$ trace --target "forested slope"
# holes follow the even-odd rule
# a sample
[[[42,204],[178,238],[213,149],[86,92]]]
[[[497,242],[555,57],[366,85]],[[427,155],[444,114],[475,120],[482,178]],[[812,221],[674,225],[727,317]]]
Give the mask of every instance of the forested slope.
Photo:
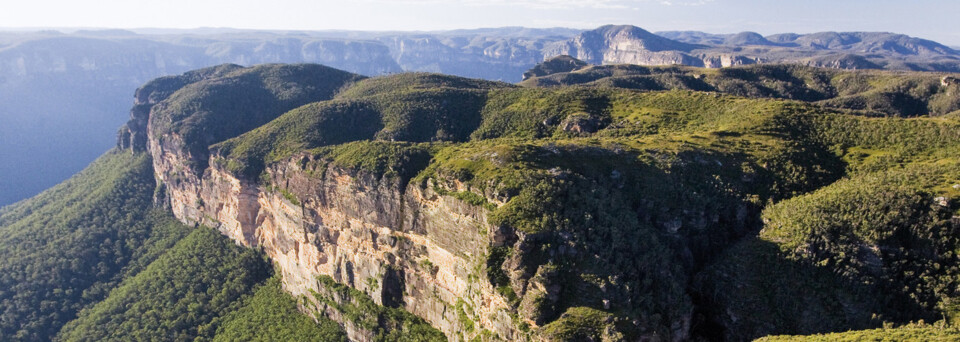
[[[198,337],[208,339],[216,336],[218,323],[226,321],[234,325],[247,325],[249,320],[271,325],[282,336],[310,336],[299,340],[325,341],[343,334],[327,320],[323,329],[298,311],[289,297],[277,297],[278,284],[267,281],[271,272],[270,264],[254,251],[241,249],[208,228],[189,228],[153,205],[155,185],[149,156],[112,150],[78,175],[34,198],[3,208],[0,214],[0,282],[1,341],[87,340],[193,340]],[[231,330],[231,336],[250,336],[249,340],[278,340],[271,336],[238,335]],[[259,307],[265,298],[278,307],[266,311]],[[243,308],[241,316],[231,313]]]

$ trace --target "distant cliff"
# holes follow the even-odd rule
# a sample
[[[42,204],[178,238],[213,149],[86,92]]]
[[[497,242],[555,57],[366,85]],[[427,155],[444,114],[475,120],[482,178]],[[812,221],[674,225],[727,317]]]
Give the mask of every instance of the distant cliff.
[[[789,33],[765,37],[753,32],[723,35],[692,31],[673,31],[654,34],[634,26],[619,26],[610,25],[584,32],[569,40],[551,44],[544,51],[544,56],[569,55],[595,65],[606,64],[624,64],[655,65],[676,64],[711,68],[762,63],[791,63],[845,69],[883,69],[960,72],[960,53],[951,48],[935,42],[899,34],[867,32],[827,32],[801,35]]]
[[[321,63],[369,75],[398,72],[402,70],[393,60],[387,47],[377,42],[273,36],[232,39],[173,37],[125,34],[111,35],[37,33],[18,35],[14,41],[0,40],[0,152],[5,163],[0,163],[0,206],[28,197],[71,176],[114,144],[110,137],[124,120],[132,89],[154,78],[223,63],[256,64],[278,62],[308,62]]]

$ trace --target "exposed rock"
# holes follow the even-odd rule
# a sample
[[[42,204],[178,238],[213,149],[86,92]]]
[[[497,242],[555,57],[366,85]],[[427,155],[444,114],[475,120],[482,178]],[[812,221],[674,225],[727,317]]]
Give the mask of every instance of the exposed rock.
[[[942,196],[934,198],[934,203],[939,206],[942,207],[949,207],[950,205],[950,199],[946,197]]]
[[[212,155],[209,167],[200,176],[183,167],[191,158],[174,147],[178,140],[174,137],[160,142],[151,138],[149,146],[158,178],[166,185],[173,214],[184,222],[212,226],[244,246],[261,248],[280,268],[284,288],[296,296],[330,292],[317,280],[321,275],[357,289],[370,296],[377,304],[402,308],[423,318],[448,336],[467,336],[454,309],[459,299],[475,309],[479,326],[509,340],[518,338],[521,333],[509,314],[513,309],[488,281],[476,281],[471,265],[484,263],[488,245],[510,241],[509,232],[486,223],[486,209],[468,204],[450,196],[439,195],[429,187],[402,184],[397,177],[380,177],[366,172],[327,165],[320,171],[303,167],[313,164],[310,155],[296,156],[267,170],[270,188],[238,178],[220,167]],[[317,309],[343,324],[352,340],[372,341],[373,333],[345,320],[322,302],[313,301]],[[283,191],[295,197],[293,202]]]
[[[658,36],[634,26],[616,26],[608,25],[594,30],[585,32],[568,41],[552,45],[544,50],[544,56],[568,55],[591,64],[615,64],[662,65],[676,64],[699,65],[703,61],[697,62],[695,58],[684,53],[698,46],[678,42]]]
[[[539,267],[535,275],[530,281],[527,286],[526,292],[520,304],[520,314],[524,317],[534,322],[539,325],[543,324],[548,319],[556,315],[556,305],[560,298],[561,287],[556,278],[558,274],[556,266],[551,264],[547,264]]]
[[[811,66],[828,68],[858,70],[869,69],[879,69],[882,67],[862,56],[850,54],[844,54],[842,55],[831,55],[813,58],[806,60],[805,64]]]
[[[760,62],[758,58],[736,55],[723,54],[719,55],[704,55],[701,57],[703,61],[703,67],[710,68],[716,68],[736,66],[756,64]]]
[[[802,35],[796,34],[781,34],[765,37],[753,32],[723,35],[687,31],[650,33],[639,28],[628,26],[604,26],[597,29],[584,32],[574,38],[545,47],[543,53],[546,57],[566,54],[596,65],[609,64],[665,65],[674,64],[714,68],[760,63],[804,63],[815,66],[848,69],[900,69],[938,71],[960,70],[956,50],[931,41],[897,34],[873,32],[826,32]]]
[[[598,119],[586,113],[576,113],[568,116],[560,123],[560,129],[567,132],[574,133],[591,133],[595,132],[601,128],[601,121]]]
[[[527,71],[523,75],[523,80],[533,77],[543,76],[561,72],[569,72],[581,69],[586,67],[589,65],[584,62],[567,55],[561,55],[549,59],[539,64]]]
[[[952,76],[945,76],[941,78],[941,85],[945,87],[948,86],[956,85],[960,85],[960,78],[959,78]]]

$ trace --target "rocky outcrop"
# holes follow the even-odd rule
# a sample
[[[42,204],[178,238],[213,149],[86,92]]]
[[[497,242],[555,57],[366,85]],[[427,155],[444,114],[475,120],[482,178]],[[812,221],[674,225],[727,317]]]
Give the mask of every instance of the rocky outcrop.
[[[527,71],[523,75],[523,80],[526,80],[532,77],[538,77],[563,72],[569,72],[581,69],[586,67],[589,65],[584,62],[567,55],[563,55],[554,57],[539,64]]]
[[[696,63],[692,57],[683,52],[693,50],[698,46],[673,41],[653,34],[637,27],[629,26],[615,26],[611,25],[585,32],[567,41],[554,44],[544,50],[544,57],[551,57],[561,55],[568,55],[591,64],[628,64],[649,65],[682,64],[692,65]]]
[[[854,70],[875,69],[879,69],[880,66],[870,61],[865,57],[851,54],[845,54],[841,55],[834,55],[812,58],[805,61],[803,63],[809,66],[828,68]]]
[[[955,85],[960,85],[960,78],[955,77],[951,76],[945,76],[941,78],[941,85],[945,87]]]
[[[716,68],[736,66],[749,65],[756,64],[762,62],[759,58],[736,55],[728,54],[710,55],[712,54],[705,54],[700,56],[703,62],[703,67],[710,68]]]

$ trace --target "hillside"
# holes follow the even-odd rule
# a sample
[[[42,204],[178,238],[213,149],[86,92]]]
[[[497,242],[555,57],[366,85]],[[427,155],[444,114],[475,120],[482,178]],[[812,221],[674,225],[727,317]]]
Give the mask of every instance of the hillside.
[[[88,301],[61,333],[79,339],[108,337],[111,330],[154,334],[161,329],[127,317],[142,316],[128,301],[164,302],[152,293],[190,290],[164,287],[149,279],[209,279],[207,286],[231,286],[223,300],[190,294],[209,311],[182,319],[183,336],[214,336],[233,319],[257,319],[241,293],[276,296],[267,286],[283,288],[301,311],[337,322],[306,326],[357,341],[419,339],[541,340],[748,340],[769,335],[813,334],[901,326],[904,336],[937,333],[907,325],[919,319],[949,327],[956,318],[957,249],[960,127],[950,84],[941,75],[831,70],[773,65],[714,70],[683,67],[587,66],[573,62],[574,68],[547,67],[520,86],[437,74],[415,73],[369,78],[312,65],[221,66],[154,81],[139,89],[131,120],[121,132],[120,146],[152,165],[158,184],[149,187],[152,200],[185,224],[210,226],[240,245],[260,251],[275,265],[273,281],[254,258],[196,248],[197,244],[219,246],[209,230],[194,231],[138,274],[126,276],[105,299]],[[180,253],[221,253],[203,258],[210,267],[171,266]],[[864,108],[847,105],[855,99],[885,98],[910,95],[919,106],[873,100]],[[1,226],[18,223],[13,209],[5,209]],[[91,322],[112,322],[119,328],[98,331]],[[264,314],[287,315],[291,306]],[[203,275],[215,270],[236,276]],[[172,300],[173,311],[187,303]]]
[[[35,197],[0,210],[0,341],[171,339],[182,340],[524,341],[647,340],[857,339],[865,336],[952,337],[956,334],[960,239],[960,120],[956,76],[915,72],[849,71],[769,64],[722,69],[625,65],[592,66],[563,58],[539,67],[520,85],[430,73],[405,73],[373,78],[314,64],[222,65],[156,79],[137,89],[129,122],[120,129],[116,147],[72,179]]]
[[[309,336],[300,340],[328,341],[344,333],[329,320],[318,326],[297,311],[292,298],[277,295],[279,288],[275,281],[268,281],[270,264],[254,251],[237,247],[209,228],[190,228],[179,223],[166,211],[155,209],[152,203],[156,186],[149,156],[112,150],[82,172],[62,184],[31,199],[0,210],[0,248],[3,289],[0,293],[0,341],[94,340],[167,339],[170,335],[179,338],[237,336],[237,330],[223,331],[217,327],[256,324],[269,325],[274,336]],[[267,299],[274,307],[261,305]]]
[[[32,196],[77,172],[112,146],[112,132],[124,122],[131,90],[151,79],[227,63],[247,66],[266,63],[318,63],[370,77],[401,72],[429,72],[518,83],[525,71],[546,60],[561,54],[574,55],[593,64],[677,64],[714,67],[758,63],[795,63],[828,68],[958,71],[956,51],[926,40],[889,33],[831,32],[805,35],[783,34],[764,37],[748,32],[732,35],[715,35],[699,32],[654,34],[634,26],[606,26],[593,30],[562,29],[535,29],[519,27],[425,32],[294,31],[254,31],[223,29],[167,30],[158,29],[0,32],[0,156],[9,163],[0,164],[0,206]]]
[[[635,65],[586,65],[570,61],[568,56],[562,56],[547,61],[530,70],[530,76],[520,84],[529,87],[555,87],[576,85],[603,88],[611,87],[633,89],[645,91],[678,90],[708,91],[754,98],[771,98],[790,99],[816,103],[827,108],[852,110],[868,116],[898,116],[902,117],[947,115],[960,109],[960,84],[957,74],[912,73],[881,71],[868,71],[854,72],[786,64],[774,65],[757,65],[715,69],[707,69],[675,66],[647,67]],[[542,71],[558,61],[578,65],[568,70]]]

